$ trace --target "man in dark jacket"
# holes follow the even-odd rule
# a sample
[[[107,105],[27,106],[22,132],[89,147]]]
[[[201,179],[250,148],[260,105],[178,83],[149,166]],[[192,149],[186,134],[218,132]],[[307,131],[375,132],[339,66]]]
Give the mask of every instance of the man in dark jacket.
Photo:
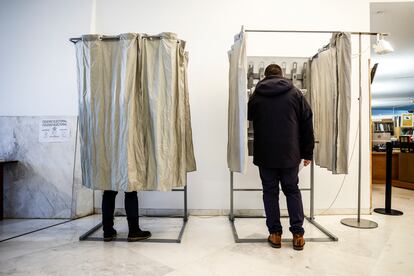
[[[298,185],[298,172],[301,159],[304,159],[304,166],[308,166],[313,158],[314,139],[311,108],[300,91],[294,86],[291,81],[283,78],[280,66],[272,64],[265,69],[265,78],[257,84],[254,94],[250,97],[248,105],[248,120],[253,121],[254,135],[253,149],[254,153],[254,164],[258,166],[263,187],[263,199],[267,219],[266,223],[270,234],[268,240],[272,247],[280,248],[281,242],[282,227],[280,221],[279,196],[279,181],[286,197],[290,222],[290,230],[293,235],[293,249],[302,250],[305,243],[303,236],[304,232],[303,226],[304,216],[301,194]]]

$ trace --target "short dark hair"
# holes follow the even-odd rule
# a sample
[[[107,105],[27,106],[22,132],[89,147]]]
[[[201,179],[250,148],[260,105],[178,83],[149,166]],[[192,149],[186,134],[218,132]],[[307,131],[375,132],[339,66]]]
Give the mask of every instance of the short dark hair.
[[[283,77],[283,73],[282,70],[280,66],[276,64],[271,64],[267,66],[265,70],[265,77],[272,76],[272,75],[277,76]]]

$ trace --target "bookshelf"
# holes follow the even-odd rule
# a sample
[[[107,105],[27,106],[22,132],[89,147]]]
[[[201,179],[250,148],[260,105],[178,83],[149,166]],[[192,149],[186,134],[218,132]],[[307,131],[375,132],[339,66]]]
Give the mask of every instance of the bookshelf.
[[[373,132],[376,133],[389,133],[392,135],[394,135],[394,121],[391,119],[384,119],[377,121],[373,121]]]

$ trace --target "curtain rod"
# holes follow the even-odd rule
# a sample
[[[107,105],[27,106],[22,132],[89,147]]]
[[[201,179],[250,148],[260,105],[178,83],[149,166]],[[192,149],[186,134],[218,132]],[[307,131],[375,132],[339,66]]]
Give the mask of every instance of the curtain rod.
[[[344,32],[342,31],[310,31],[290,30],[259,30],[249,29],[243,31],[247,32],[251,32],[276,33],[326,33],[328,34]],[[350,34],[355,35],[379,35],[386,36],[390,35],[388,33],[370,32],[349,32]],[[99,39],[104,40],[118,40],[120,36],[103,36]],[[83,40],[82,39],[81,37],[76,37],[74,38],[70,38],[69,41],[75,44],[79,41]],[[144,37],[161,38],[160,36],[142,36]]]
[[[120,36],[100,36],[99,39],[102,40],[119,40],[120,38]],[[83,40],[82,39],[82,37],[77,37],[73,38],[70,38],[69,41],[75,44],[79,41]]]
[[[248,32],[260,32],[267,33],[271,32],[278,33],[325,33],[329,34],[336,33],[340,33],[344,31],[310,31],[290,30],[260,30],[248,29],[243,31]],[[376,35],[380,34],[381,35],[386,36],[390,35],[388,33],[368,32],[349,32],[350,34],[355,35]]]
[[[107,41],[114,40],[119,40],[120,38],[120,36],[100,36],[99,39],[102,40],[109,40]],[[82,41],[82,37],[73,37],[75,38],[70,38],[69,41],[75,44],[80,41]],[[161,39],[165,37],[161,36],[158,36],[144,35],[140,37],[147,38],[152,38]],[[178,44],[181,40],[180,39],[176,39]]]

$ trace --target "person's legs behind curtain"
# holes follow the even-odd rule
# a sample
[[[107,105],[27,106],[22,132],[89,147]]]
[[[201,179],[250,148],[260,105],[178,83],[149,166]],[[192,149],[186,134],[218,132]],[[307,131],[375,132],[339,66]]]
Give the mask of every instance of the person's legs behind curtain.
[[[133,241],[137,241],[145,239],[151,237],[151,233],[148,231],[142,231],[139,226],[139,219],[138,202],[138,198],[137,193],[138,192],[135,191],[131,192],[125,192],[125,201],[124,199],[125,208],[128,224],[129,231],[128,236],[128,241],[132,242]]]
[[[105,190],[103,193],[102,200],[102,220],[103,230],[104,234],[103,235],[104,241],[112,241],[114,237],[116,237],[117,233],[115,229],[113,228],[114,224],[115,199],[118,192],[109,190]]]

